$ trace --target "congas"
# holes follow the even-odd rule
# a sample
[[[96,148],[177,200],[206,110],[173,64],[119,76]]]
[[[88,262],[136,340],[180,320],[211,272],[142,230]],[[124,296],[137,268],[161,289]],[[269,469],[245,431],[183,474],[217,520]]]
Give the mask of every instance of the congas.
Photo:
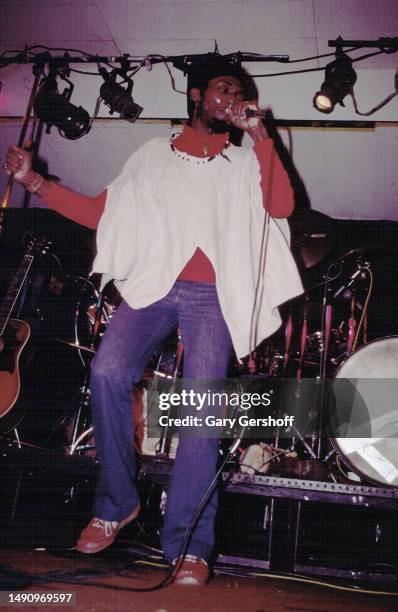
[[[332,443],[337,453],[346,465],[365,480],[385,485],[398,486],[398,335],[378,339],[362,347],[351,355],[338,370],[333,381],[334,409],[334,434],[339,437],[332,437]]]

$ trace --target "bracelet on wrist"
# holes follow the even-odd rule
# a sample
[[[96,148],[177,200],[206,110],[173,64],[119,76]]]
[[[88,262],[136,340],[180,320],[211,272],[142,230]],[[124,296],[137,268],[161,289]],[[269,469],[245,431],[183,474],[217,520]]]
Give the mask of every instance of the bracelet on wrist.
[[[42,185],[44,181],[44,177],[36,172],[35,176],[32,181],[25,185],[25,189],[31,193],[35,193],[39,190]]]

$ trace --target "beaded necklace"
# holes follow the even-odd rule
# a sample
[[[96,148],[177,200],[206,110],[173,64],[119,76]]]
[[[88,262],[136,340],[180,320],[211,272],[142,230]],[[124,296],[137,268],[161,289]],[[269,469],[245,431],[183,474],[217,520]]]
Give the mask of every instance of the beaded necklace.
[[[181,151],[176,149],[173,143],[174,139],[180,135],[177,133],[173,133],[170,138],[169,144],[172,151],[176,156],[185,161],[194,163],[195,164],[204,164],[209,162],[215,159],[216,157],[221,156],[227,160],[230,161],[227,155],[225,155],[224,151],[229,145],[229,140],[226,141],[223,148],[216,154],[205,158],[201,158],[194,156],[187,156]],[[203,148],[205,155],[207,152],[207,148],[205,144]]]

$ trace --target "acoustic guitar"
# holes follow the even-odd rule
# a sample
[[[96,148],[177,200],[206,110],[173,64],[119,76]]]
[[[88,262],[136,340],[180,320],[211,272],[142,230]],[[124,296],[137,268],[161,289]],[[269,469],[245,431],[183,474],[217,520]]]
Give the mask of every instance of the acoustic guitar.
[[[37,252],[46,253],[49,247],[47,241],[43,238],[32,237],[29,241],[25,254],[18,270],[13,278],[0,308],[0,429],[3,433],[8,431],[18,424],[8,417],[18,398],[21,384],[19,365],[21,355],[28,341],[30,334],[30,326],[25,321],[11,317],[19,296]]]

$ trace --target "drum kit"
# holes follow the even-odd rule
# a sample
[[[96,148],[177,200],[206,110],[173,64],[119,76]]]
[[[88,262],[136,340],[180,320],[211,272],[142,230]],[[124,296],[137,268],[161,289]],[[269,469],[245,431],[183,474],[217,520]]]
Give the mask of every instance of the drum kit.
[[[394,438],[398,431],[398,410],[394,402],[398,375],[398,335],[368,341],[368,308],[373,286],[373,273],[371,259],[363,248],[355,248],[337,257],[314,283],[307,287],[304,297],[292,301],[283,311],[284,324],[278,332],[259,346],[254,354],[242,365],[231,359],[230,376],[272,380],[295,379],[298,384],[309,377],[318,387],[318,400],[310,431],[293,431],[294,443],[287,449],[278,450],[279,438],[266,446],[271,465],[274,457],[301,449],[305,460],[311,459],[330,465],[329,475],[334,479],[333,470],[345,480],[361,480],[386,486],[398,486],[398,453]],[[77,351],[87,368],[118,305],[120,298],[113,286],[100,294],[91,278],[77,304],[74,326],[74,339],[60,341]],[[333,244],[332,220],[315,211],[306,211],[292,225],[292,249],[305,278],[307,270],[313,271],[330,254]],[[152,358],[142,382],[134,392],[135,413],[134,417],[138,430],[146,409],[146,388],[167,377],[172,383],[181,373],[183,348],[177,334]],[[80,393],[81,399],[68,435],[68,454],[95,454],[95,443],[90,419],[88,375]],[[167,444],[167,431],[162,439],[150,445],[143,434],[137,446],[143,454],[165,453],[172,458],[175,453],[175,444]],[[339,426],[330,428],[330,390],[332,390],[334,415],[338,415]],[[256,444],[264,453],[264,441]],[[344,403],[343,416],[338,412]]]

